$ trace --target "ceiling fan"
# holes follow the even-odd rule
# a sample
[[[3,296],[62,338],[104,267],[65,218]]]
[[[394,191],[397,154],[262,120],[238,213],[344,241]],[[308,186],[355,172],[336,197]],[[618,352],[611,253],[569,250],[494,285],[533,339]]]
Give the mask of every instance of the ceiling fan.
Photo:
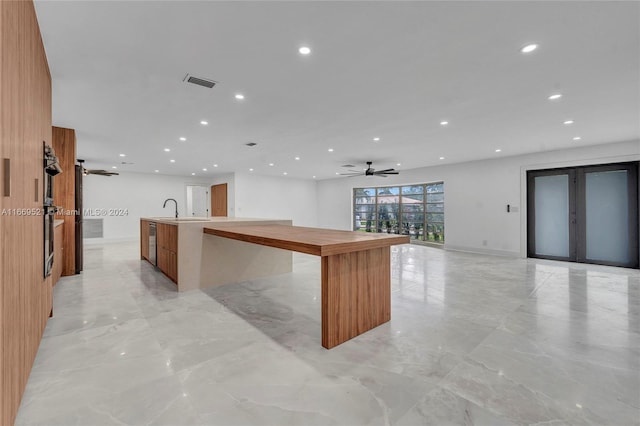
[[[363,171],[349,170],[350,173],[343,173],[340,175],[345,176],[353,177],[358,176],[372,176],[387,177],[387,175],[397,175],[400,173],[391,167],[391,169],[379,170],[377,171],[371,167],[373,162],[367,161],[366,163],[368,167]],[[354,167],[350,165],[346,167]]]
[[[97,169],[86,169],[82,166],[85,160],[81,159],[77,159],[77,161],[82,169],[82,172],[84,176],[91,175],[96,175],[105,176],[109,177],[115,175],[119,175],[119,173],[115,172],[110,172],[105,170]]]

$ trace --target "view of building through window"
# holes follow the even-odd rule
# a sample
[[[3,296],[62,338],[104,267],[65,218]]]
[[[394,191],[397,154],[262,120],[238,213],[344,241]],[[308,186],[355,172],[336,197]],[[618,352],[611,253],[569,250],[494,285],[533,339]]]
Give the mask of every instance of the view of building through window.
[[[362,188],[354,188],[354,231],[390,233],[409,235],[414,240],[444,243],[444,182],[439,182],[415,185]]]

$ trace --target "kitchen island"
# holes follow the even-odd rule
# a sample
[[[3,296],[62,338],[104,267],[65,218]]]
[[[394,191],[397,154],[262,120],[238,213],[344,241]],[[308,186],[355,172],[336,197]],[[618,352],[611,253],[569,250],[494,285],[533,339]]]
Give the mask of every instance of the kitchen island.
[[[141,231],[141,258],[150,262],[156,266],[177,285],[178,292],[210,287],[272,275],[287,273],[292,271],[292,253],[284,250],[259,246],[247,247],[238,241],[219,239],[205,238],[203,231],[205,227],[213,225],[219,228],[224,228],[242,225],[291,225],[291,220],[280,220],[218,217],[202,218],[183,218],[152,217],[140,219]],[[155,234],[155,247],[150,246],[150,232]]]
[[[409,236],[355,232],[291,226],[254,224],[220,227],[214,224],[203,228],[204,233],[213,236],[216,241],[226,239],[244,242],[245,250],[255,246],[270,247],[321,256],[322,332],[322,345],[329,349],[378,326],[390,320],[391,313],[390,266],[390,245],[409,243]]]
[[[276,220],[233,218],[174,219],[170,218],[141,218],[141,257],[154,263],[157,254],[157,264],[160,270],[177,284],[178,291],[210,287],[292,272],[292,250],[321,257],[322,330],[322,345],[329,349],[390,320],[391,313],[390,260],[390,246],[409,242],[408,236],[355,232],[291,226],[291,220]]]

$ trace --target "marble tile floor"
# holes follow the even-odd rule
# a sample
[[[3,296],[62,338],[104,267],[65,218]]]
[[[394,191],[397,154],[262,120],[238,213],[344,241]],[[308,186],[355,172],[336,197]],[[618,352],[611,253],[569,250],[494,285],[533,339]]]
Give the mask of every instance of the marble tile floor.
[[[320,259],[295,253],[293,273],[199,291],[177,293],[172,283],[139,258],[137,242],[86,246],[84,273],[62,279],[54,291],[54,316],[47,325],[15,425],[493,425],[640,425],[640,273],[636,270],[556,262],[495,257],[406,245],[392,249],[392,321],[329,351],[320,346]]]

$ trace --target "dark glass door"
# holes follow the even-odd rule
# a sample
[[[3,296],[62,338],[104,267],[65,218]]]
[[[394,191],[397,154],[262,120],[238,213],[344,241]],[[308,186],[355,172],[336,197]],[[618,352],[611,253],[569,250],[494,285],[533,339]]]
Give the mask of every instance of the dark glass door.
[[[528,256],[542,258],[638,268],[638,162],[536,171],[528,172],[527,180],[528,220]]]

